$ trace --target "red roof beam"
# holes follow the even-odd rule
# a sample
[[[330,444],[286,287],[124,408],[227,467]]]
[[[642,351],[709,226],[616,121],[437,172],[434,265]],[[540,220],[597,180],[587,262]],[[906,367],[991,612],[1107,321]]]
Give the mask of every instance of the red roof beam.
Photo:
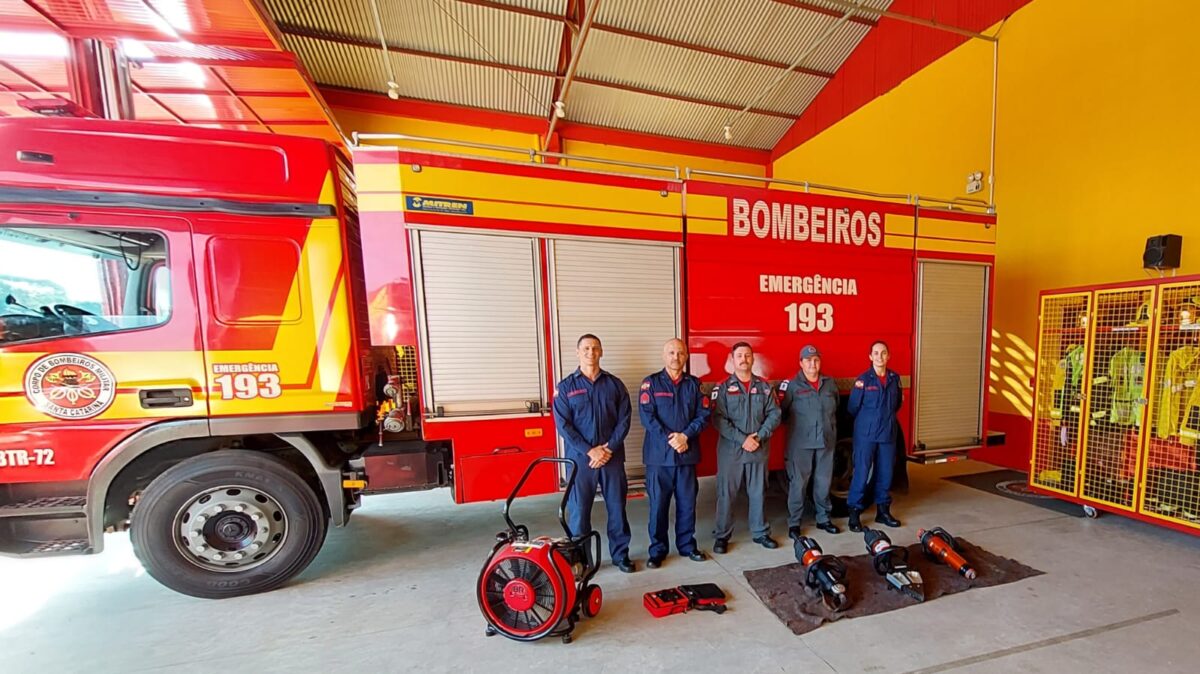
[[[536,135],[542,133],[546,122],[540,117],[415,99],[402,98],[394,101],[379,93],[332,87],[321,87],[323,99],[336,108],[373,114],[388,115],[496,129]],[[770,155],[768,151],[745,148],[724,144],[711,143],[579,123],[564,120],[556,130],[565,139],[628,147],[760,165],[768,164]]]

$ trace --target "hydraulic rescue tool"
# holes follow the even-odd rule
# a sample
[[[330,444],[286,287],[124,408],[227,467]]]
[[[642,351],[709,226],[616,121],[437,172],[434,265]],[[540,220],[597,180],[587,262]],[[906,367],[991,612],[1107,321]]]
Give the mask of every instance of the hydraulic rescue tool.
[[[517,641],[532,641],[548,636],[561,636],[563,643],[571,643],[571,634],[581,615],[591,618],[599,613],[603,599],[600,587],[589,583],[598,570],[601,558],[600,535],[595,530],[584,536],[572,536],[564,517],[564,510],[576,476],[577,466],[573,460],[561,458],[539,458],[531,463],[505,502],[503,513],[508,529],[497,534],[496,543],[484,564],[477,585],[477,599],[488,626],[484,634],[491,637],[498,633]],[[566,536],[559,538],[540,536],[531,540],[527,526],[515,524],[509,515],[512,504],[534,468],[543,463],[567,465],[569,475],[557,515]]]
[[[977,576],[976,572],[958,551],[958,544],[953,536],[939,526],[929,530],[919,529],[918,536],[925,553],[931,558],[944,563],[954,569],[961,575],[969,580],[974,580]]]
[[[873,566],[876,572],[885,578],[890,587],[919,602],[924,601],[923,581],[919,573],[907,567],[908,549],[893,547],[889,537],[883,531],[867,528],[863,531],[867,551],[871,554]]]
[[[841,611],[849,605],[846,583],[847,570],[845,564],[835,556],[826,556],[817,542],[811,538],[802,536],[794,544],[795,557],[805,566],[805,586],[811,591],[820,595],[826,608],[833,612]]]

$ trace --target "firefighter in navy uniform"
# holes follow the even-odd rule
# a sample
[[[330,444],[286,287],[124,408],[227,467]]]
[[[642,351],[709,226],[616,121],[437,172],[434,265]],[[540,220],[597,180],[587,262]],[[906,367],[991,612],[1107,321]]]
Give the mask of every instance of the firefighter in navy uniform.
[[[718,431],[717,512],[714,533],[714,552],[720,554],[727,552],[729,539],[732,533],[732,504],[745,482],[749,504],[749,522],[754,542],[772,550],[779,546],[769,535],[769,526],[764,517],[763,506],[770,437],[781,422],[781,410],[768,382],[752,373],[754,354],[749,343],[739,342],[731,349],[735,372],[713,390],[714,423]]]
[[[870,358],[873,366],[858,377],[853,384],[847,410],[854,417],[853,438],[853,476],[847,501],[850,512],[849,527],[854,532],[862,531],[860,513],[865,509],[866,489],[868,481],[874,472],[874,502],[878,508],[875,522],[898,528],[902,523],[890,514],[891,497],[889,493],[897,451],[896,444],[896,415],[901,406],[902,394],[899,375],[886,368],[890,358],[887,343],[877,340],[871,345]]]
[[[817,528],[832,534],[839,534],[839,529],[831,522],[832,506],[830,495],[837,430],[836,422],[839,397],[836,382],[831,378],[821,374],[821,355],[815,346],[806,344],[800,352],[801,371],[790,380],[782,382],[779,387],[782,411],[788,426],[786,453],[786,463],[789,480],[788,508],[789,512],[789,537],[796,541],[802,536],[801,525],[807,494],[807,483],[812,479]]]
[[[625,459],[624,442],[630,428],[632,411],[628,392],[621,380],[600,368],[602,345],[596,336],[586,333],[576,342],[580,367],[559,382],[554,396],[553,409],[557,430],[565,445],[565,456],[577,464],[577,475],[568,499],[568,525],[573,535],[579,536],[591,533],[591,511],[598,485],[603,495],[607,512],[607,533],[612,561],[622,572],[631,573],[637,569],[627,554],[631,535],[626,513],[627,481],[624,464]]]
[[[710,399],[701,393],[699,379],[683,371],[688,356],[685,343],[678,339],[670,339],[663,347],[664,369],[644,378],[639,391],[639,414],[645,433],[643,448],[643,461],[646,466],[646,488],[649,499],[649,551],[648,568],[659,568],[668,553],[669,513],[672,496],[675,501],[675,546],[680,555],[699,562],[707,558],[697,547],[695,536],[695,517],[697,489],[696,465],[700,462],[700,435],[710,416]]]

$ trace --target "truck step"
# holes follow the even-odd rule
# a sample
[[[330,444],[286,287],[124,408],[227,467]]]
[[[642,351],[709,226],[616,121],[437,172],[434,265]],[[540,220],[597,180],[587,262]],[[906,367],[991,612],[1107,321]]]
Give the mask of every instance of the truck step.
[[[968,455],[966,451],[950,451],[946,452],[941,452],[921,453],[909,458],[911,462],[921,464],[935,464],[956,462],[967,459]]]
[[[0,553],[16,557],[44,557],[85,554],[91,551],[88,541],[84,539],[63,539],[59,540],[41,541],[17,540],[4,540],[0,548]]]
[[[18,502],[0,505],[0,518],[17,517],[32,517],[41,518],[67,515],[74,516],[83,515],[86,503],[86,498],[82,496],[56,496],[30,499]]]
[[[25,554],[32,555],[42,555],[69,554],[83,552],[87,550],[89,546],[87,539],[81,540],[65,540],[42,542],[37,545]]]

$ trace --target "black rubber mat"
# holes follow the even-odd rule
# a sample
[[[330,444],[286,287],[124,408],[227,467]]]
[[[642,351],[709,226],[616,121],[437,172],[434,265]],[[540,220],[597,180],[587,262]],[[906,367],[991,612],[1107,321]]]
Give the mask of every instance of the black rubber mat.
[[[1034,505],[1065,514],[1078,517],[1084,517],[1082,506],[1045,495],[1034,493],[1028,489],[1028,474],[1017,471],[1004,469],[964,475],[947,477],[943,479],[995,495]]]
[[[919,604],[915,600],[891,589],[873,569],[869,555],[840,558],[847,565],[847,594],[851,602],[849,607],[838,613],[831,613],[818,597],[803,587],[804,571],[802,564],[794,563],[779,567],[745,571],[745,576],[762,602],[797,635],[804,634],[832,621],[887,612]],[[979,574],[975,580],[967,580],[950,567],[930,561],[921,551],[919,544],[909,545],[909,565],[922,575],[926,603],[942,596],[972,589],[1002,585],[1039,575],[1043,572],[1007,558],[996,555],[958,538],[961,553]]]

